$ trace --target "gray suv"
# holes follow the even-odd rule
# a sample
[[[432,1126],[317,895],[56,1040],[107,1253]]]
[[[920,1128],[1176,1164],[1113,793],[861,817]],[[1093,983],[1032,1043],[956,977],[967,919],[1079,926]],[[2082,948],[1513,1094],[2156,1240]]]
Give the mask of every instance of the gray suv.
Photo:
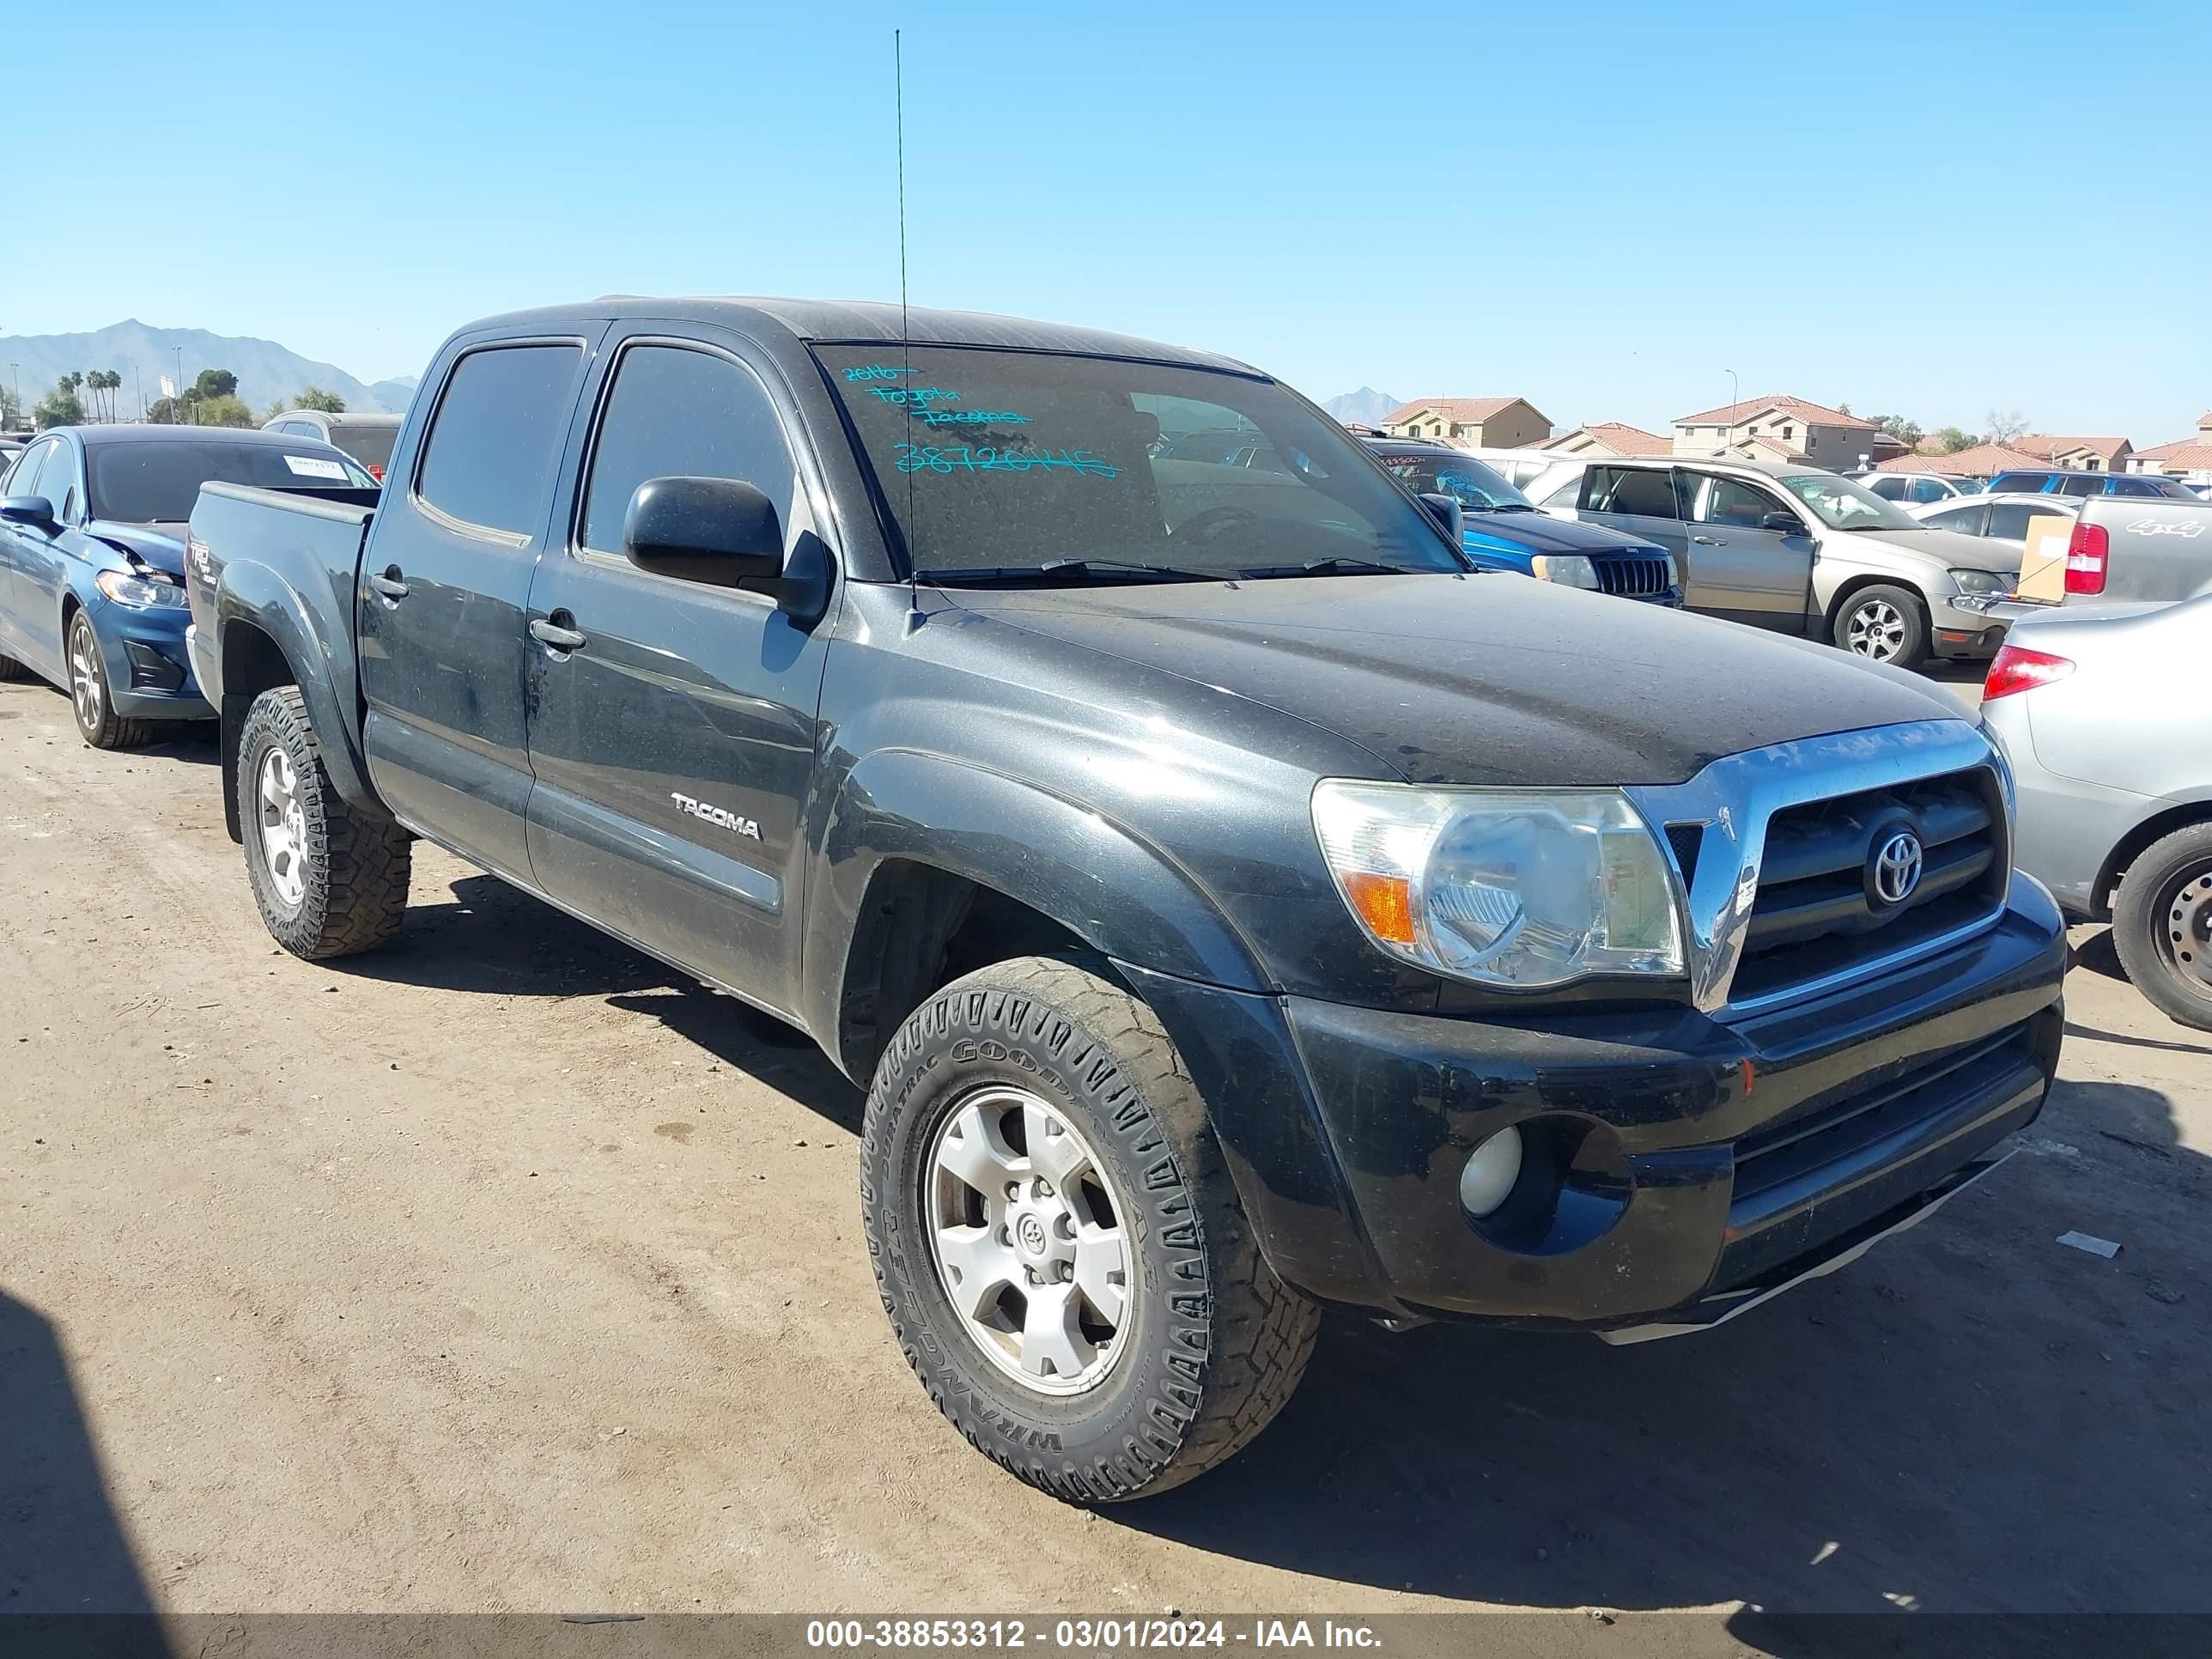
[[[2005,622],[1990,611],[2017,583],[2021,554],[2001,543],[1933,529],[1850,480],[1810,466],[1738,460],[1625,458],[1563,463],[1528,486],[1529,496],[1553,515],[1606,526],[1667,546],[1684,576],[1686,609],[1776,631],[1823,639],[1873,660],[1913,667],[1929,657],[1988,657],[2002,641]]]

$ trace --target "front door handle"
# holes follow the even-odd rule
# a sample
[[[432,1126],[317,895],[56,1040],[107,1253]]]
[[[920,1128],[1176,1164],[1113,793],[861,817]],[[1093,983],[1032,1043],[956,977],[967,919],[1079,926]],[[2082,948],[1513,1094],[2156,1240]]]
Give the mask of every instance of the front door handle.
[[[1718,547],[1727,545],[1723,539],[1703,536],[1694,536],[1689,538],[1695,544],[1705,546]]]
[[[533,638],[551,649],[571,653],[586,645],[586,635],[573,628],[562,625],[551,618],[541,618],[530,621],[528,630]],[[574,620],[564,611],[554,613],[556,617]]]
[[[395,602],[406,598],[410,591],[398,566],[392,565],[380,574],[373,574],[368,579],[368,584],[374,592],[386,599]]]

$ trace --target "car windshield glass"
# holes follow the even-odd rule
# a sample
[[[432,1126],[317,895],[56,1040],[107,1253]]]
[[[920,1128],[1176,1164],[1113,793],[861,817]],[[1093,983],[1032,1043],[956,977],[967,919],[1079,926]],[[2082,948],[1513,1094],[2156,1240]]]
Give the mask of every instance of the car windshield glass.
[[[1469,456],[1448,453],[1434,454],[1401,452],[1380,453],[1377,457],[1386,469],[1416,492],[1450,495],[1469,510],[1489,511],[1533,507],[1525,495],[1491,466]]]
[[[230,442],[210,438],[94,444],[88,447],[90,516],[121,523],[183,522],[190,518],[202,483],[217,482],[280,488],[376,487],[375,481],[356,464],[321,444],[305,440],[281,444]]]
[[[352,424],[341,422],[331,425],[330,440],[337,447],[365,465],[380,469],[387,468],[400,428],[391,424]]]
[[[1057,581],[1157,580],[1145,565],[1211,576],[1299,571],[1315,562],[1345,576],[1382,569],[1449,572],[1465,568],[1433,521],[1342,430],[1274,383],[1245,375],[1128,360],[974,348],[823,345],[817,349],[920,575],[1015,580],[1058,566]]]
[[[1844,530],[1918,530],[1925,527],[1894,504],[1849,481],[1835,476],[1802,475],[1780,480],[1827,526]]]

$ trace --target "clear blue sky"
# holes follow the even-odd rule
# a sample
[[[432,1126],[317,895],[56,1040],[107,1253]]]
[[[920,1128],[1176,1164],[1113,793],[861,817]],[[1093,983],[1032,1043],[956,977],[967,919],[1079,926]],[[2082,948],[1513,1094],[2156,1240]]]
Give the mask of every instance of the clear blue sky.
[[[4,51],[9,131],[55,143],[9,158],[0,332],[85,331],[126,318],[268,337],[368,379],[418,371],[449,329],[481,313],[618,290],[896,297],[890,29],[906,27],[909,255],[913,299],[1116,327],[1244,356],[1320,398],[1368,383],[1399,395],[1524,393],[1560,424],[1618,417],[1650,426],[1728,398],[1732,367],[1746,395],[1774,391],[1975,428],[1990,407],[2019,408],[2038,429],[2175,438],[2212,402],[2211,7],[1763,4],[1058,7],[670,0],[275,7],[159,0],[46,0],[10,10]]]

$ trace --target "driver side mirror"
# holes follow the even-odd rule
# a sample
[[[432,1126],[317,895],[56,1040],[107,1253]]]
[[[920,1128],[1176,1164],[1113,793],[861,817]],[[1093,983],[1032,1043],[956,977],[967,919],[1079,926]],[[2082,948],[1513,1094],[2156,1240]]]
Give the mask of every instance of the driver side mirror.
[[[1778,510],[1767,512],[1761,520],[1761,528],[1786,535],[1802,533],[1803,526],[1801,521],[1794,514]]]
[[[52,502],[44,496],[25,495],[0,498],[0,520],[27,525],[43,529],[51,534],[58,526]]]
[[[1423,508],[1446,534],[1453,549],[1457,551],[1462,547],[1464,513],[1462,505],[1455,496],[1441,493],[1422,493],[1417,497]]]
[[[733,479],[665,476],[647,480],[634,492],[624,520],[623,551],[629,562],[641,570],[704,585],[733,587],[783,574],[784,534],[776,507],[757,487]]]

